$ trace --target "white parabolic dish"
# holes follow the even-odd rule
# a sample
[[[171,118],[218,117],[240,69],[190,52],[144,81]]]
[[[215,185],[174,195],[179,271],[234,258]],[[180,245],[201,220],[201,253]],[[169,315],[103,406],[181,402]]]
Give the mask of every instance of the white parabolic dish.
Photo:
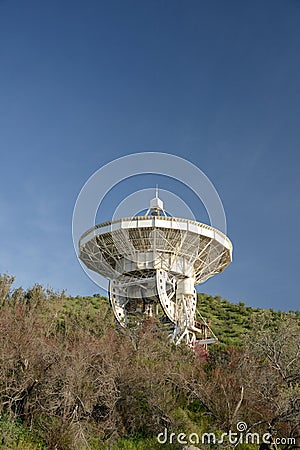
[[[80,258],[88,268],[97,272],[110,279],[125,273],[140,272],[151,269],[160,269],[194,278],[195,284],[202,283],[214,275],[224,270],[232,260],[232,243],[223,233],[212,227],[202,223],[186,219],[175,218],[166,216],[136,216],[99,224],[84,233],[79,242]]]
[[[150,207],[146,215],[124,218],[99,224],[84,233],[79,242],[79,257],[88,268],[110,279],[110,299],[116,319],[122,327],[141,324],[147,318],[156,317],[161,324],[167,324],[171,340],[177,344],[183,340],[194,348],[196,341],[205,344],[215,342],[216,338],[210,340],[206,321],[200,323],[196,318],[197,293],[194,286],[223,271],[232,261],[232,244],[225,234],[210,226],[191,220],[167,216],[163,208],[163,203],[157,196],[150,203]]]

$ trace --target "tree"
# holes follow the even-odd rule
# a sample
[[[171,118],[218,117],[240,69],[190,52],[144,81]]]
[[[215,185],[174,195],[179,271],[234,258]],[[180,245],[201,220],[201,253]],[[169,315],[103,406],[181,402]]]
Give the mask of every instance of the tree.
[[[255,421],[266,424],[269,432],[273,433],[278,432],[285,437],[296,437],[299,443],[300,403],[300,330],[299,323],[294,314],[275,315],[270,312],[265,312],[255,317],[253,330],[245,339],[245,347],[246,357],[244,363],[244,382],[247,386],[247,390],[249,409],[252,413],[249,417],[253,425]]]

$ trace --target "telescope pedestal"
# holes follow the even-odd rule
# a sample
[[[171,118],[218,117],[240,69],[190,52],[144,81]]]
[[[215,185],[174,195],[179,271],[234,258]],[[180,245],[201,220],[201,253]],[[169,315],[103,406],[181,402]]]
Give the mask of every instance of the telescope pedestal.
[[[197,294],[194,285],[194,278],[191,277],[179,278],[161,269],[157,269],[144,278],[135,278],[134,275],[127,274],[111,280],[110,285],[110,299],[115,316],[117,320],[122,327],[127,327],[138,326],[148,317],[156,317],[160,323],[169,325],[169,334],[171,341],[177,345],[182,342],[192,347],[195,345],[196,341],[205,344],[209,333],[209,329],[205,321],[200,322],[196,320],[196,314]]]

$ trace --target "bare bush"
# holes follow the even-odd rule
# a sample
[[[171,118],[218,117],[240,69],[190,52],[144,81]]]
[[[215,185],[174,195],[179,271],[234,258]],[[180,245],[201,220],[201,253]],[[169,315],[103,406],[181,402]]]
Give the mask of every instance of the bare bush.
[[[12,289],[13,277],[0,277],[0,296],[1,302],[0,329],[0,411],[21,420],[24,426],[36,430],[50,450],[89,449],[91,438],[97,436],[102,441],[112,442],[120,436],[139,434],[152,437],[166,427],[170,430],[181,429],[180,408],[186,408],[184,420],[189,421],[189,404],[196,403],[201,417],[210,417],[217,428],[224,430],[233,429],[239,420],[244,420],[251,428],[278,432],[283,436],[297,436],[300,420],[299,367],[300,335],[298,322],[292,317],[273,322],[267,314],[262,315],[252,332],[245,338],[243,347],[213,347],[208,358],[200,358],[184,346],[172,346],[156,322],[148,321],[138,330],[116,331],[108,303],[103,300],[99,311],[96,298],[91,300],[98,307],[91,309],[91,303],[79,298],[67,301],[65,294],[48,291],[37,285],[25,292],[21,289]]]

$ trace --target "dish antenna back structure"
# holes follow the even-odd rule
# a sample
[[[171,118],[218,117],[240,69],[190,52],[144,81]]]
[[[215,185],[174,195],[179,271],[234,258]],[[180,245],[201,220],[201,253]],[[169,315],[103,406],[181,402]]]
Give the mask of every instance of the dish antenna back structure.
[[[228,237],[215,228],[196,221],[168,216],[164,209],[162,200],[158,196],[158,189],[156,189],[156,197],[151,200],[149,208],[145,215],[124,218],[99,224],[84,233],[79,241],[79,257],[87,267],[109,279],[109,297],[117,321],[123,327],[137,327],[146,319],[153,317],[158,320],[162,328],[167,329],[172,341],[176,344],[184,342],[193,347],[196,342],[206,345],[215,342],[216,338],[203,318],[196,320],[197,293],[195,289],[196,285],[223,271],[232,262],[232,245]]]

